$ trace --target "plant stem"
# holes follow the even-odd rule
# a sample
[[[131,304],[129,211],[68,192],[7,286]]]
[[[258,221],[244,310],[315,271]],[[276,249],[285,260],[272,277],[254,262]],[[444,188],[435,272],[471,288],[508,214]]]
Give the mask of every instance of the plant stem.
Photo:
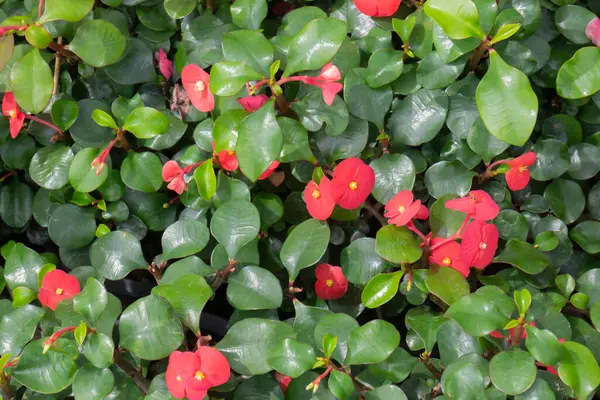
[[[216,10],[216,0],[207,0],[207,8],[214,14]]]
[[[44,0],[39,0],[38,9],[38,19],[41,18],[42,15],[44,10]]]
[[[226,267],[221,270],[216,272],[216,276],[211,285],[213,292],[216,292],[221,285],[228,280],[231,274],[235,271],[235,267],[238,261],[235,260],[230,260]]]
[[[129,151],[131,147],[128,141],[125,136],[125,131],[121,130],[118,130],[117,135],[117,140],[119,143],[122,149],[126,151]]]
[[[161,269],[153,263],[148,267],[149,272],[152,274],[155,279],[157,284],[160,284],[160,280],[162,279],[163,273]]]
[[[59,82],[59,77],[61,61],[61,57],[60,53],[56,53],[53,78],[53,86],[52,95],[55,95],[57,93]],[[57,40],[57,44],[62,45],[62,40],[63,40],[62,36],[59,36]],[[44,0],[39,0],[41,4]]]
[[[432,246],[431,245],[430,251],[432,251],[448,243],[457,239],[460,239],[462,235],[462,232],[468,223],[469,219],[471,219],[467,216],[455,234],[448,238]]]
[[[375,217],[382,226],[384,226],[388,224],[386,219],[373,207],[373,205],[368,202],[366,202],[364,207],[371,215]]]
[[[51,128],[52,129],[59,133],[60,136],[62,137],[64,133],[62,130],[55,125],[49,122],[39,118],[33,115],[25,114],[25,118],[36,122]]]
[[[48,46],[51,49],[65,57],[70,58],[78,58],[75,54],[68,50],[61,44],[53,42],[50,42]]]
[[[122,357],[118,350],[115,350],[114,355],[114,360],[115,364],[133,380],[136,385],[145,396],[148,391],[149,387],[149,383],[147,379],[136,369],[126,360]]]
[[[440,371],[431,363],[429,358],[428,356],[426,357],[421,359],[423,363],[436,379],[440,380],[442,375]]]
[[[519,347],[522,337],[524,329],[524,321],[515,327],[515,328],[513,332],[511,343],[511,347]]]
[[[471,56],[469,63],[469,68],[472,72],[473,71],[477,70],[480,62],[483,57],[488,49],[489,46],[487,38],[474,50],[474,51]]]

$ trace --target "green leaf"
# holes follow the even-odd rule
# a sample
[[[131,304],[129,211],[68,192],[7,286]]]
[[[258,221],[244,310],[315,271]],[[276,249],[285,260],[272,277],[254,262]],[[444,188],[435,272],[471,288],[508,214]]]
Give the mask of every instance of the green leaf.
[[[292,339],[296,339],[296,333],[292,327],[284,322],[253,318],[249,318],[238,322],[231,327],[223,339],[219,343],[217,347],[225,356],[228,360],[232,369],[240,374],[247,375],[256,375],[265,374],[273,369],[268,362],[268,350],[287,338]]]
[[[82,292],[73,298],[73,307],[74,311],[83,315],[92,327],[96,327],[97,323],[101,316],[105,308],[108,301],[108,298],[106,290],[100,282],[92,277],[87,280],[85,287]]]
[[[32,338],[37,328],[38,324],[44,315],[44,310],[38,307],[30,305],[25,305],[4,315],[0,322],[0,352],[3,354],[19,354],[23,348]]]
[[[281,249],[280,256],[281,260],[288,272],[290,281],[294,281],[297,278],[299,271],[317,263],[325,253],[329,244],[330,234],[330,230],[327,223],[313,219],[309,219],[296,227],[287,237]]]
[[[456,321],[467,334],[474,336],[484,336],[495,330],[501,329],[508,322],[508,318],[502,314],[490,299],[484,296],[475,294],[461,298],[450,306],[446,313],[446,316]]]
[[[108,368],[113,362],[114,343],[112,339],[105,334],[96,332],[97,333],[90,333],[84,346],[83,353],[86,359],[93,365],[98,368]]]
[[[353,330],[350,334],[348,341],[348,354],[344,365],[373,364],[381,362],[388,358],[400,344],[400,335],[396,328],[388,322],[381,320],[373,320],[360,327]]]
[[[283,299],[283,293],[278,279],[269,271],[263,268],[254,266],[247,266],[232,275],[228,282],[227,291],[227,298],[230,304],[238,310],[262,310],[275,309],[281,306]]]
[[[77,192],[90,193],[95,190],[106,181],[109,171],[108,165],[104,167],[99,175],[96,174],[96,170],[91,166],[92,161],[101,154],[101,149],[87,148],[79,151],[73,159],[69,168],[69,182]]]
[[[244,63],[254,70],[265,76],[269,76],[269,68],[273,62],[274,54],[274,50],[273,46],[265,37],[261,32],[249,30],[241,30],[225,33],[222,38],[222,47],[225,60]]]
[[[216,192],[217,181],[213,165],[212,159],[207,160],[201,165],[195,169],[194,174],[194,179],[198,188],[198,191],[200,195],[204,200],[208,200],[212,199]]]
[[[553,211],[554,215],[562,220],[567,224],[569,224],[577,220],[583,212],[585,205],[585,199],[583,191],[579,185],[573,181],[562,179],[556,179],[545,188],[544,197],[547,201],[550,208]]]
[[[575,226],[569,233],[570,238],[574,241],[586,252],[590,254],[596,254],[600,252],[600,230],[600,222],[596,221],[584,221]]]
[[[69,167],[74,157],[72,150],[67,146],[56,144],[38,150],[31,160],[29,167],[29,172],[33,181],[43,188],[50,190],[60,189],[68,183],[68,173]]]
[[[371,88],[367,83],[367,70],[363,68],[355,68],[346,75],[344,81],[344,98],[351,114],[361,119],[372,122],[381,130],[384,126],[384,119],[392,103],[393,97],[393,93],[390,86],[386,86],[375,89]]]
[[[468,354],[451,363],[443,372],[441,382],[443,392],[455,398],[465,395],[470,398],[485,398],[484,391],[486,385],[489,384],[488,371],[488,362],[482,357],[476,354]]]
[[[106,112],[100,109],[97,109],[92,112],[92,119],[100,126],[109,128],[114,129],[118,129],[118,127],[112,116]]]
[[[158,360],[166,357],[180,346],[184,337],[181,324],[170,304],[164,298],[154,295],[149,295],[138,300],[125,309],[120,319],[119,330],[120,346],[130,351],[137,357],[147,360]]]
[[[165,134],[169,130],[170,124],[168,118],[158,110],[150,107],[135,108],[127,118],[122,128],[132,133],[139,139],[149,139],[157,135]]]
[[[490,42],[490,46],[501,41],[505,40],[509,38],[519,31],[521,25],[517,23],[508,23],[510,24],[505,24],[500,27],[494,38]]]
[[[48,263],[43,265],[39,272],[38,277],[38,287],[41,287],[43,278],[46,274],[54,270],[56,270],[56,265]]]
[[[343,363],[347,355],[348,347],[348,340],[351,332],[359,326],[358,322],[353,318],[346,314],[341,314],[336,314],[324,316],[319,320],[314,328],[314,342],[318,344],[324,344],[326,341],[326,337],[336,337],[336,345],[332,355],[333,358],[341,363]]]
[[[168,260],[176,258],[182,258],[199,252],[205,247],[209,240],[210,236],[209,230],[205,224],[201,222],[193,220],[186,220],[182,221],[178,221],[169,226],[164,232],[161,241],[163,252],[163,260]]]
[[[521,315],[526,314],[529,309],[531,305],[531,293],[526,289],[522,289],[520,290],[515,290],[513,294],[514,300],[518,310]]]
[[[538,99],[531,87],[528,77],[522,72],[510,66],[500,57],[496,51],[490,51],[490,68],[478,86],[476,94],[477,105],[484,123],[492,135],[505,142],[517,146],[524,145],[531,135],[537,118],[538,106]]]
[[[265,0],[239,0],[239,1],[231,5],[230,9],[231,13],[231,17],[234,24],[245,29],[252,30],[258,30],[262,22],[267,15],[268,11],[268,6]]]
[[[376,237],[376,252],[383,258],[395,264],[408,263],[413,263],[420,259],[422,252],[421,248],[411,232],[406,227],[397,227],[393,225],[386,225],[377,232]]]
[[[197,0],[165,0],[164,4],[165,10],[170,17],[174,19],[179,19],[183,18],[193,12],[197,4]]]
[[[213,291],[202,276],[191,274],[183,274],[178,277],[169,283],[163,283],[152,289],[152,294],[160,296],[164,298],[170,303],[180,320],[197,335],[200,333],[199,320],[204,306],[213,295]]]
[[[215,120],[214,125],[212,128],[212,137],[214,141],[214,152],[218,153],[223,150],[234,150],[237,141],[239,124],[249,115],[245,110],[233,109],[235,110],[229,110],[225,112]],[[207,151],[211,151],[210,147]]]
[[[430,17],[435,20],[437,24],[441,26],[445,33],[452,39],[463,39],[471,37],[477,37],[483,39],[485,35],[480,25],[478,11],[472,0],[429,0],[424,7],[425,13]]]
[[[399,400],[406,400],[408,399],[406,395],[401,388],[393,385],[385,385],[377,388],[373,390],[365,392],[365,400],[386,400],[390,399]]]
[[[348,109],[345,102],[338,96],[336,96],[332,105],[328,106],[324,101],[322,94],[319,91],[313,90],[300,100],[293,103],[291,107],[297,114],[302,125],[308,130],[314,132],[318,131],[324,126],[326,135],[336,137],[344,133],[349,125],[349,116]]]
[[[8,287],[12,289],[20,286],[24,286],[35,291],[39,291],[38,286],[38,279],[39,273],[45,263],[44,259],[36,252],[20,243],[16,243],[8,255],[4,269],[4,278]]]
[[[427,89],[440,89],[448,86],[454,83],[459,76],[463,71],[468,58],[465,56],[448,63],[444,62],[437,52],[431,52],[420,62],[417,68],[417,83]]]
[[[44,28],[40,26],[35,25],[31,25],[26,29],[25,34],[26,40],[33,46],[39,49],[45,49],[48,45],[53,39],[52,35]]]
[[[236,146],[236,155],[239,162],[240,169],[244,175],[254,182],[276,160],[279,155],[283,145],[283,138],[281,130],[277,122],[275,114],[275,100],[271,99],[258,110],[247,117],[241,123],[238,129],[239,135]]]
[[[222,205],[213,215],[211,221],[210,230],[214,238],[226,249],[229,259],[234,260],[239,250],[257,237],[260,227],[260,216],[255,206],[251,202],[237,200],[233,200]]]
[[[577,44],[589,44],[590,40],[586,35],[586,28],[591,21],[596,18],[595,13],[588,9],[577,5],[566,5],[556,10],[555,14],[555,21],[558,31],[570,41]]]
[[[580,99],[592,95],[600,90],[600,48],[596,47],[584,47],[576,52],[574,56],[562,65],[558,73],[556,84],[557,91],[560,96],[567,99]]]
[[[527,333],[526,346],[528,350],[535,359],[543,364],[552,366],[557,364],[561,358],[563,348],[556,337],[551,331],[539,329],[535,327],[527,325],[526,328]]]
[[[378,88],[391,83],[401,76],[403,69],[403,52],[389,49],[381,49],[372,54],[369,60],[367,69],[366,80],[369,86],[373,88]],[[401,21],[395,19],[393,21]]]
[[[34,301],[37,297],[37,293],[34,291],[26,287],[17,287],[12,290],[12,294],[13,300],[12,305],[15,310],[26,305]]]
[[[161,172],[162,170],[162,163],[156,154],[149,152],[144,152],[138,153],[133,151],[128,153],[121,166],[121,178],[124,184],[132,189],[143,192],[150,193],[158,191],[161,187],[163,183]]]
[[[73,3],[67,0],[47,0],[45,4],[45,8],[41,17],[38,21],[39,24],[44,24],[51,21],[58,20],[62,20],[70,22],[76,22],[82,20],[92,9],[94,4],[94,0],[83,0]]]
[[[386,274],[378,274],[368,282],[363,291],[361,296],[361,300],[365,307],[370,308],[377,308],[390,301],[395,296],[398,291],[400,280],[405,273],[402,271],[395,271],[397,272]]]
[[[463,275],[455,269],[447,267],[441,267],[436,270],[430,269],[425,275],[425,283],[429,291],[438,297],[447,304],[451,305],[464,296],[470,295],[470,288],[469,284]]]
[[[567,145],[558,140],[552,139],[546,139],[537,142],[532,149],[536,154],[537,158],[536,163],[530,167],[531,178],[538,181],[547,181],[559,177],[569,169],[570,163],[570,158],[568,152]]]
[[[333,336],[328,334],[326,334],[323,338],[322,342],[323,352],[326,358],[331,358],[332,355],[335,350],[338,340],[337,336]]]
[[[600,329],[600,302],[595,302],[592,306],[590,310],[590,317],[592,322],[594,326],[597,330]]]
[[[75,340],[78,345],[78,346],[82,346],[85,340],[87,332],[87,325],[85,322],[81,322],[74,331],[74,336]]]
[[[96,269],[101,276],[111,280],[118,280],[122,279],[130,272],[137,269],[146,269],[148,265],[143,256],[141,246],[138,240],[130,233],[123,231],[116,231],[103,236],[95,241],[90,248],[89,254],[92,266]]]
[[[334,56],[340,47],[345,38],[347,33],[346,24],[338,19],[334,18],[319,18],[311,21],[291,39],[289,46],[289,50],[286,68],[282,77],[288,77],[299,71],[319,69],[328,63]]]
[[[351,244],[342,250],[340,265],[346,278],[352,283],[358,285],[362,285],[366,284],[377,275],[393,266],[377,254],[376,249],[376,241],[372,238],[360,238],[351,242]]]
[[[14,65],[11,71],[11,85],[16,99],[19,105],[24,111],[37,114],[43,111],[48,104],[52,95],[53,83],[53,76],[48,64],[43,58],[38,49],[33,49]]]
[[[400,102],[393,112],[388,123],[388,129],[390,133],[392,144],[397,143],[412,146],[418,146],[431,141],[438,135],[444,124],[448,111],[449,103],[448,96],[440,90],[432,90],[422,89],[414,93],[409,95]]]
[[[112,392],[114,385],[114,376],[110,369],[99,369],[89,364],[85,364],[76,373],[73,379],[73,395],[82,400],[102,400]]]
[[[495,258],[494,261],[513,265],[528,274],[533,275],[540,273],[551,263],[548,257],[539,250],[535,248],[530,244],[518,239],[512,239],[507,242],[504,251]]]
[[[68,249],[76,249],[84,247],[90,243],[95,237],[96,225],[96,221],[93,213],[88,210],[73,204],[65,204],[60,206],[52,213],[48,222],[48,232],[53,242],[60,247]]]
[[[592,353],[587,347],[575,342],[568,341],[563,343],[564,349],[561,361],[558,367],[558,374],[562,381],[574,390],[578,398],[585,399],[600,383],[600,368]]]
[[[102,20],[87,20],[77,30],[74,38],[66,47],[81,58],[85,63],[97,68],[103,67],[117,62],[124,53],[126,46],[126,39],[118,29],[112,23]]]
[[[263,76],[244,63],[235,61],[228,61],[226,62],[220,62],[212,66],[210,74],[210,88],[213,93],[218,96],[231,96],[236,95],[247,82],[257,80],[261,80]]]
[[[478,339],[466,333],[456,321],[449,319],[440,326],[437,332],[437,343],[440,354],[440,359],[443,365],[448,365],[465,355],[473,353],[475,354],[482,355],[484,350]]]
[[[434,313],[427,308],[413,308],[409,310],[405,317],[405,323],[408,329],[412,329],[419,337],[423,343],[425,350],[428,354],[432,352],[434,346],[437,340],[437,332],[441,325],[445,322],[445,318],[440,314]]]
[[[284,208],[282,200],[278,195],[271,193],[261,192],[254,197],[253,202],[259,212],[261,221],[261,231],[268,231],[268,228],[279,221],[283,217]]]
[[[297,378],[305,372],[311,370],[316,358],[315,350],[310,345],[293,339],[287,338],[268,349],[268,362],[270,366],[278,372],[286,376]]]
[[[346,400],[353,394],[355,390],[354,383],[351,377],[347,374],[343,372],[337,370],[333,370],[330,374],[328,379],[329,389],[334,396],[341,400]]]
[[[440,161],[429,168],[425,174],[425,184],[430,195],[438,199],[444,196],[452,194],[460,196],[464,196],[470,191],[472,184],[472,179],[476,174],[466,168],[458,161],[449,162],[447,161]]]

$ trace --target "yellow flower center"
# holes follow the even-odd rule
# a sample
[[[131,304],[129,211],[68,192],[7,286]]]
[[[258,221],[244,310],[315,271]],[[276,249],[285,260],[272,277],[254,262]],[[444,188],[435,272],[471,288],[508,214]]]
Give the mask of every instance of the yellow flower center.
[[[470,195],[469,197],[470,199],[470,203],[472,204],[476,204],[477,202],[477,200],[475,196]]]
[[[56,295],[62,295],[63,293],[63,289],[61,288],[57,288],[55,292]]]
[[[407,209],[403,206],[399,206],[398,209],[398,210],[401,214],[405,212],[406,210]]]
[[[228,155],[231,156],[235,154],[235,151],[228,151]]]
[[[177,381],[182,382],[182,379],[179,375],[176,377]]]
[[[321,193],[320,191],[315,189],[312,193],[312,197],[315,199],[319,199],[321,197]]]
[[[449,266],[451,264],[451,260],[450,257],[444,257],[442,261],[443,265],[445,266]]]
[[[197,93],[198,92],[204,91],[206,89],[206,85],[204,81],[199,81],[195,84],[194,89]]]
[[[521,166],[520,166],[518,170],[520,171],[518,172],[523,172],[527,170],[528,169],[527,166],[523,165]]]
[[[199,381],[202,381],[205,377],[204,373],[202,371],[198,370],[195,374],[195,379]]]
[[[349,188],[354,191],[355,190],[358,188],[358,183],[355,181],[351,181],[349,184]]]
[[[16,118],[17,114],[16,110],[12,109],[14,110],[10,110],[9,112],[9,116],[12,118]]]
[[[482,250],[486,250],[487,248],[487,243],[483,242],[480,242],[479,247]]]
[[[329,287],[333,286],[333,280],[329,279],[331,280],[327,280],[326,283],[326,285]]]

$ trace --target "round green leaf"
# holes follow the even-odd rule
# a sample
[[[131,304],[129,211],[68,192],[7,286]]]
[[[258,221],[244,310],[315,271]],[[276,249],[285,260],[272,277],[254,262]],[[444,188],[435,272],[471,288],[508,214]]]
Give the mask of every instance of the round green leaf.
[[[400,335],[396,328],[388,322],[381,320],[373,320],[360,327],[353,330],[350,334],[348,341],[348,353],[345,365],[370,364],[380,363],[390,356],[400,343]]]
[[[77,30],[75,36],[66,48],[80,57],[85,63],[97,68],[103,67],[117,62],[124,52],[126,47],[126,39],[118,29],[111,23],[104,20],[89,20],[84,22]]]
[[[395,296],[398,291],[400,280],[404,274],[403,271],[397,271],[393,273],[383,274],[378,274],[369,281],[363,290],[361,297],[361,300],[364,306],[368,308],[377,308],[390,301]]]
[[[140,243],[132,234],[124,231],[116,231],[103,236],[95,241],[90,248],[90,256],[91,264],[98,272],[102,276],[111,280],[118,280],[122,279],[130,272],[137,269],[146,269],[148,265],[143,256]]]
[[[300,270],[315,264],[319,261],[327,249],[330,237],[330,230],[327,223],[313,219],[309,219],[296,227],[288,236],[281,249],[280,256],[281,260],[288,272],[290,281],[295,280]]]
[[[94,4],[94,0],[83,0],[73,3],[66,0],[47,0],[45,4],[45,9],[38,23],[42,24],[56,20],[64,20],[70,22],[76,22],[81,20],[91,11]]]
[[[237,200],[233,200],[222,205],[213,215],[211,221],[210,230],[215,239],[225,248],[230,259],[234,259],[241,248],[255,239],[259,233],[260,225],[260,216],[255,206],[251,202]]]
[[[200,252],[206,245],[210,237],[209,230],[204,223],[193,220],[186,220],[182,221],[178,221],[171,225],[164,231],[161,242],[163,250],[163,260],[167,260],[175,258],[182,258]]]
[[[262,310],[275,309],[281,306],[283,295],[279,281],[271,272],[263,268],[252,266],[248,266],[233,274],[228,282],[227,291],[227,298],[231,305],[239,310]]]
[[[386,225],[377,232],[376,237],[376,252],[384,259],[396,264],[407,263],[413,263],[420,259],[423,251],[411,232],[406,227],[397,227],[393,225]]]
[[[445,203],[450,200],[456,198],[456,196],[451,194],[443,196],[436,200],[430,208],[430,215],[429,219],[433,236],[438,237],[446,238],[455,234],[458,230],[465,219],[466,214],[445,207]]]
[[[467,334],[474,336],[484,336],[495,330],[502,329],[509,319],[501,313],[491,300],[486,297],[475,294],[469,296],[465,296],[454,302],[446,312],[446,316],[456,321]]]
[[[149,139],[157,135],[165,134],[169,129],[170,124],[168,118],[159,111],[150,107],[142,107],[134,110],[130,113],[122,128],[132,133],[139,139]]]
[[[420,339],[425,349],[429,353],[431,353],[436,342],[437,338],[437,331],[446,319],[440,314],[435,313],[426,307],[420,307],[418,308],[413,308],[409,310],[405,317],[405,323],[408,329],[411,329]]]
[[[488,361],[476,354],[467,354],[450,364],[443,372],[441,382],[444,393],[450,395],[454,398],[464,395],[470,398],[485,398],[484,390],[489,381],[487,377]]]
[[[44,309],[30,305],[26,305],[15,310],[11,310],[7,314],[3,316],[0,322],[0,350],[4,355],[11,354],[15,356],[20,353],[24,346],[31,340],[44,313]]]
[[[559,177],[569,169],[570,163],[570,159],[566,144],[554,139],[544,139],[546,140],[539,141],[534,145],[533,150],[536,154],[536,163],[530,167],[531,176],[534,180],[541,181],[547,181]]]
[[[14,65],[11,71],[11,85],[16,99],[19,105],[24,111],[36,114],[42,112],[49,102],[52,95],[53,83],[53,76],[48,64],[43,58],[38,49],[33,49]]]
[[[528,353],[519,349],[513,349],[496,354],[492,359],[489,365],[490,377],[493,384],[502,392],[509,395],[517,395],[526,391],[535,381],[537,369],[534,358]]]
[[[495,259],[496,262],[500,262],[510,264],[518,268],[528,274],[534,275],[542,272],[550,263],[550,261],[546,255],[530,244],[519,239],[512,239],[507,242],[505,249]]]
[[[264,76],[255,71],[247,65],[241,62],[228,61],[226,62],[220,62],[212,66],[210,74],[210,89],[215,95],[222,96],[232,96],[238,93],[240,90],[247,82],[255,80],[261,80]]]
[[[156,80],[156,74],[153,62],[154,58],[151,50],[148,46],[146,42],[136,38],[130,38],[127,42],[125,50],[119,61],[111,65],[107,66],[104,70],[110,79],[115,82],[122,85],[130,85],[152,81]],[[150,126],[149,129],[158,129],[160,125],[155,127]],[[165,105],[160,104],[161,107]],[[143,107],[143,104],[139,106]]]
[[[295,378],[312,369],[312,367],[316,360],[316,355],[314,349],[308,344],[289,338],[282,341],[274,346],[269,348],[268,353],[268,362],[270,366],[283,375]]]
[[[87,400],[100,400],[105,398],[113,390],[114,382],[114,376],[110,369],[99,369],[89,364],[85,364],[76,373],[73,379],[73,393],[78,399]]]
[[[600,252],[600,222],[596,221],[584,221],[575,226],[569,233],[570,238],[578,244],[585,251],[590,254],[595,254]]]
[[[105,334],[96,332],[98,333],[90,333],[87,337],[87,339],[84,345],[83,353],[87,360],[93,365],[98,368],[108,368],[113,362],[114,343],[112,339]]]
[[[472,0],[430,0],[424,5],[425,13],[435,21],[451,39],[463,39],[471,37],[483,38],[485,35],[480,25],[479,20],[478,10]]]
[[[447,161],[440,161],[429,168],[425,174],[425,183],[430,195],[435,198],[439,198],[451,194],[460,196],[464,196],[470,191],[473,177],[477,174],[467,169],[458,161],[449,162]]]
[[[502,141],[491,135],[482,120],[478,117],[471,128],[468,133],[467,140],[468,145],[476,154],[482,158],[484,162],[489,163],[493,158],[506,150],[509,146],[509,144]],[[451,99],[451,109],[453,103]]]
[[[38,253],[18,242],[10,251],[6,260],[4,272],[4,278],[8,287],[12,289],[22,286],[26,287],[37,292],[38,290],[38,279],[39,273],[43,266],[46,262]]]
[[[390,268],[392,265],[377,254],[376,249],[376,240],[372,238],[360,238],[355,240],[342,250],[340,264],[346,278],[352,283],[358,285],[363,285],[367,283],[377,275]]]
[[[569,153],[571,161],[571,164],[568,172],[571,177],[577,180],[585,180],[593,178],[600,170],[600,148],[587,143],[580,143],[569,147]]]
[[[505,240],[513,239],[527,240],[529,229],[529,224],[522,214],[514,210],[507,210],[509,209],[500,211],[494,222],[498,229],[500,237]]]
[[[138,153],[136,152],[129,152],[122,164],[121,169],[121,178],[125,185],[135,190],[149,193],[158,191],[163,184],[162,175],[162,164],[159,158],[156,154],[149,152]]]
[[[53,242],[60,247],[71,249],[76,249],[84,247],[90,243],[95,238],[96,222],[93,212],[90,211],[73,204],[66,204],[57,208],[52,214],[48,222],[48,232]]]
[[[573,181],[562,179],[557,179],[548,185],[544,193],[544,197],[547,201],[550,208],[553,211],[554,215],[562,220],[567,224],[574,222],[580,217],[585,207],[585,199],[583,191],[579,185]]]
[[[328,379],[329,389],[331,393],[341,400],[345,400],[351,396],[354,393],[355,389],[354,383],[351,377],[347,374],[343,372],[337,370],[333,370],[330,374]]]
[[[368,365],[368,370],[375,375],[395,383],[404,381],[410,374],[410,373],[417,363],[417,359],[409,354],[407,351],[400,347],[399,347],[385,360],[380,363]]]
[[[284,209],[283,204],[280,197],[275,194],[265,192],[261,192],[253,198],[253,203],[259,212],[261,220],[261,231],[268,231],[269,227],[276,223],[282,218]]]
[[[562,34],[570,41],[577,44],[587,44],[591,41],[586,35],[586,28],[588,25],[596,16],[593,12],[583,7],[575,5],[566,5],[556,10],[555,17],[556,26],[560,32]]]
[[[381,49],[372,54],[369,59],[366,78],[368,84],[373,88],[378,88],[393,82],[402,74],[403,68],[403,52],[389,49]]]
[[[231,13],[231,17],[234,24],[240,27],[251,30],[259,30],[262,20],[267,16],[268,10],[268,6],[265,0],[240,0],[232,5],[230,9]]]
[[[73,298],[73,307],[74,311],[83,315],[92,327],[96,326],[97,322],[100,318],[102,313],[107,305],[108,299],[107,293],[105,288],[99,281],[92,277],[90,277],[86,282],[85,286],[82,292]]]
[[[180,346],[184,337],[181,323],[169,303],[164,298],[154,295],[149,295],[138,300],[125,309],[120,319],[119,330],[120,346],[132,352],[135,356],[147,360],[158,360],[166,357]]]
[[[232,400],[260,400],[263,398],[268,398],[271,400],[284,400],[285,396],[278,382],[273,375],[269,374],[254,376],[246,380],[245,380],[236,387]]]
[[[590,350],[586,347],[578,343],[569,341],[564,343],[564,353],[558,368],[558,373],[561,380],[571,387],[579,398],[586,398],[600,383],[600,369]]]
[[[444,301],[446,304],[451,305],[464,296],[469,295],[470,291],[470,288],[469,284],[463,275],[455,269],[447,267],[441,267],[436,270],[430,269],[425,276],[425,283],[429,291]]]
[[[374,187],[372,193],[376,200],[384,204],[391,200],[396,194],[403,190],[412,190],[414,185],[416,173],[414,165],[411,159],[402,154],[384,154],[383,156],[371,162],[370,166],[374,170],[376,178]]]
[[[338,136],[344,132],[349,125],[349,113],[345,102],[338,96],[336,96],[332,105],[330,106],[325,103],[321,92],[312,89],[305,97],[292,103],[291,107],[297,114],[302,125],[308,130],[313,132],[318,131],[324,126],[326,134],[333,137]]]
[[[114,133],[111,129],[99,126],[92,118],[92,114],[96,109],[100,109],[108,113],[111,111],[109,106],[105,102],[94,99],[83,99],[76,103],[79,109],[78,116],[70,128],[70,132],[74,140],[83,147],[104,147],[110,140],[114,138]]]
[[[249,30],[240,30],[226,33],[222,38],[222,44],[223,54],[226,61],[243,62],[251,68],[264,76],[269,76],[269,68],[273,61],[274,55],[274,50],[273,46],[265,37],[261,32]]]
[[[538,99],[531,87],[528,77],[522,72],[510,66],[500,57],[496,51],[490,51],[490,67],[477,88],[476,97],[477,104],[483,121],[489,132],[497,138],[512,145],[521,146],[525,144],[532,132],[536,121],[538,109]]]
[[[344,81],[344,98],[351,114],[361,119],[373,122],[379,129],[383,129],[384,123],[384,119],[391,105],[393,98],[393,94],[390,86],[385,86],[375,89],[371,88],[367,83],[367,70],[363,68],[355,68],[346,75]]]
[[[440,359],[443,365],[448,365],[455,361],[464,355],[472,353],[482,355],[483,353],[483,347],[476,338],[468,334],[462,329],[460,325],[453,320],[449,319],[440,326],[437,331],[437,343],[440,354]]]
[[[73,159],[69,168],[69,181],[73,188],[79,192],[86,193],[92,192],[102,185],[107,178],[109,169],[108,165],[104,167],[99,175],[96,174],[96,170],[91,166],[92,161],[101,153],[102,149],[87,148],[79,151]]]
[[[326,335],[332,336],[337,338],[337,344],[332,354],[333,358],[341,363],[343,363],[347,355],[348,349],[348,340],[351,332],[359,326],[358,322],[353,318],[346,314],[342,314],[340,313],[326,316],[320,319],[317,323],[314,329],[314,342],[321,346]]]
[[[558,73],[556,84],[556,88],[559,95],[567,99],[579,99],[593,94],[600,90],[600,48],[596,47],[584,47],[575,53],[573,57],[562,65]]]
[[[4,185],[0,190],[0,216],[6,225],[15,228],[22,228],[27,225],[32,216],[33,194],[31,188],[27,185],[22,183],[17,180],[12,180],[8,185]]]
[[[431,52],[420,62],[417,68],[417,80],[418,84],[427,89],[440,89],[448,86],[455,82],[456,80],[463,71],[467,60],[466,56],[448,63],[445,63],[437,52]]]
[[[188,15],[193,12],[197,2],[196,0],[165,0],[164,6],[167,13],[170,17],[176,19],[180,19]]]
[[[52,190],[59,189],[68,183],[68,173],[69,167],[74,157],[73,153],[69,147],[57,144],[40,149],[32,158],[29,168],[29,172],[33,180],[40,186],[46,189]]]
[[[399,400],[406,400],[408,399],[404,392],[398,386],[390,385],[386,385],[378,387],[374,390],[368,391],[365,394],[365,400],[386,400],[390,399]]]
[[[359,119],[351,115],[348,122],[348,127],[344,132],[337,136],[333,137],[322,131],[317,132],[316,142],[319,149],[327,160],[331,162],[341,159],[349,158],[359,156],[366,146],[369,138],[369,122]],[[308,162],[314,157],[311,151]]]

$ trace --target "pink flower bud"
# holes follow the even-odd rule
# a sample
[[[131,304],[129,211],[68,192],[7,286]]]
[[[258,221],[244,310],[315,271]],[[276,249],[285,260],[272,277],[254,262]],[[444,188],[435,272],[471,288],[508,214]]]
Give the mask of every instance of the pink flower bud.
[[[594,45],[600,47],[600,18],[596,17],[587,25],[586,30],[586,36],[592,41]]]

